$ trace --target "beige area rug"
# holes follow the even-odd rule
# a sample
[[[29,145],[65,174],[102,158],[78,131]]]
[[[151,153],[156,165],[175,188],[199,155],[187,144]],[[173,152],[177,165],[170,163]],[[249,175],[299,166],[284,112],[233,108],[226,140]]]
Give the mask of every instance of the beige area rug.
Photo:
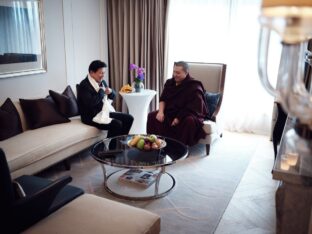
[[[190,153],[189,157],[171,166],[167,167],[167,171],[175,177],[176,181],[176,185],[170,194],[165,197],[159,199],[147,201],[127,201],[119,199],[107,193],[103,186],[103,177],[102,170],[99,164],[90,155],[88,151],[71,158],[71,171],[65,171],[62,165],[57,165],[41,173],[40,176],[46,177],[54,179],[67,173],[73,177],[73,185],[83,188],[85,192],[94,194],[148,210],[161,215],[161,234],[214,233],[222,216],[236,189],[251,159],[255,153],[260,151],[264,141],[268,141],[268,137],[246,134],[241,134],[225,132],[222,138],[215,142],[208,157],[203,156],[205,149],[204,145],[200,145],[190,148]],[[111,167],[107,170],[112,173],[115,169]]]

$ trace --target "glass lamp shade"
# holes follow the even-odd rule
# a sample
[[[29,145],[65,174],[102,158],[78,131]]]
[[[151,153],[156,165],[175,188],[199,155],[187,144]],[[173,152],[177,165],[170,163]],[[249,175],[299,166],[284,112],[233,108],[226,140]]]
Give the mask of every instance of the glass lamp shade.
[[[269,28],[262,28],[260,34],[258,57],[258,71],[261,82],[266,91],[277,98],[277,99],[282,105],[285,110],[290,116],[299,118],[301,122],[312,126],[312,95],[306,90],[303,78],[304,78],[304,65],[305,59],[304,54],[306,47],[306,43],[289,44],[283,43],[282,53],[276,88],[273,87],[270,82],[267,71],[268,53],[269,48],[270,32]]]
[[[281,37],[283,42],[291,44],[296,43],[307,40],[312,37],[312,0],[263,0],[262,5],[261,14],[259,19],[262,26],[267,27],[277,32]]]
[[[312,37],[312,0],[283,0],[262,0],[262,9],[260,17],[261,28],[260,35],[258,57],[258,70],[261,82],[268,92],[277,98],[282,104],[284,108],[291,116],[299,118],[301,122],[309,125],[312,124],[312,98],[310,93],[306,90],[303,79],[304,75],[304,52],[307,46],[306,41]],[[283,55],[281,59],[276,89],[271,84],[268,77],[267,70],[268,54],[269,48],[270,34],[273,29],[280,35],[283,47]]]
[[[261,14],[259,19],[261,24],[258,57],[258,71],[262,84],[268,92],[276,97],[290,116],[296,117],[297,122],[294,129],[288,130],[285,137],[286,145],[284,162],[288,160],[289,165],[296,165],[294,159],[299,157],[300,163],[300,174],[312,176],[312,145],[311,141],[312,129],[312,95],[306,90],[304,82],[304,53],[307,47],[306,41],[312,37],[312,0],[263,0]],[[270,83],[267,72],[268,54],[269,48],[270,34],[272,30],[277,32],[281,38],[283,48],[277,82],[276,89]],[[306,134],[307,131],[310,135]]]

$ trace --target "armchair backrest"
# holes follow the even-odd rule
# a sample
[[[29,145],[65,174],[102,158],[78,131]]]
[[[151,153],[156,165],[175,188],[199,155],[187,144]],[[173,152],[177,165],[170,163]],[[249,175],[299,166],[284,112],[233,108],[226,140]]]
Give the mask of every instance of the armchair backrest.
[[[223,96],[224,88],[226,73],[226,64],[220,63],[212,63],[192,62],[188,62],[189,68],[189,75],[197,80],[201,81],[206,91],[212,93],[219,93],[220,95],[219,99],[212,117],[214,121],[218,113],[222,102]]]
[[[19,233],[35,223],[41,219],[48,215],[48,210],[54,200],[56,196],[62,188],[72,180],[71,176],[66,176],[58,179],[52,182],[48,185],[42,188],[33,194],[20,198],[16,196],[12,182],[9,168],[6,159],[5,153],[0,147],[0,185],[1,189],[0,196],[0,208],[1,226],[1,230],[4,233]]]
[[[1,225],[1,229],[4,233],[5,232],[10,229],[11,217],[11,208],[15,198],[14,196],[14,192],[10,174],[10,171],[7,162],[4,151],[0,148],[0,185],[1,189],[0,196],[0,211]]]
[[[0,197],[0,201],[1,213],[3,212],[7,212],[4,207],[9,208],[12,204],[14,201],[14,192],[10,173],[9,166],[8,166],[4,151],[0,148],[0,184],[1,188]]]
[[[208,63],[192,62],[188,62],[190,75],[194,78],[201,81],[206,91],[213,92],[218,92],[223,93],[224,89],[225,78],[226,72],[226,64],[218,63]]]

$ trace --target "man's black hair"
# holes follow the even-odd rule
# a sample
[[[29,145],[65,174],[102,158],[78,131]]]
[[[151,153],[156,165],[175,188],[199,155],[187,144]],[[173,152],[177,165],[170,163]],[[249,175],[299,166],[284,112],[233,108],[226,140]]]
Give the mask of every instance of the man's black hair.
[[[95,60],[91,62],[89,66],[89,74],[92,70],[92,72],[96,72],[98,69],[102,68],[107,67],[106,63],[99,60]]]

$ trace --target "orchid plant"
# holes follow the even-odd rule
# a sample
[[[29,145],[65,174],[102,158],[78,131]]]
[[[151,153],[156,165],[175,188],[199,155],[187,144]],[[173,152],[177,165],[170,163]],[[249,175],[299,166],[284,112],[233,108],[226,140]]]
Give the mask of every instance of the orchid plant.
[[[137,64],[130,64],[130,68],[129,69],[130,71],[135,70],[136,72],[134,79],[134,82],[137,83],[143,82],[144,78],[145,78],[144,75],[145,69],[136,65]]]

